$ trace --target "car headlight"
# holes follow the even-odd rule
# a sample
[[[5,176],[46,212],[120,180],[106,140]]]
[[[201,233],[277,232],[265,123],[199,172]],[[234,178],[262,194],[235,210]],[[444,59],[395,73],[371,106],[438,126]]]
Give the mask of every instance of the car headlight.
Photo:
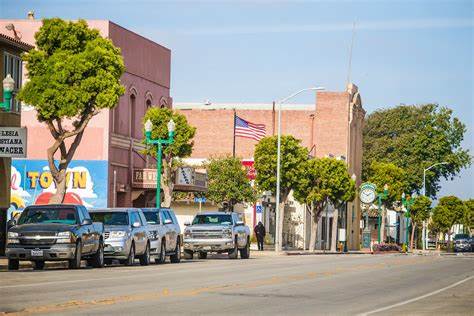
[[[124,231],[111,231],[110,234],[110,238],[122,238],[126,236],[126,232]]]
[[[225,237],[231,237],[232,235],[232,230],[230,229],[224,229],[222,232]]]
[[[17,232],[8,232],[7,244],[15,244],[19,243],[19,241],[18,236],[19,236]]]
[[[192,235],[191,231],[185,231],[184,233],[184,237],[187,238],[191,238],[192,236]]]
[[[57,238],[56,242],[59,243],[70,243],[71,241],[71,236],[72,236],[71,232],[61,232],[57,233]]]

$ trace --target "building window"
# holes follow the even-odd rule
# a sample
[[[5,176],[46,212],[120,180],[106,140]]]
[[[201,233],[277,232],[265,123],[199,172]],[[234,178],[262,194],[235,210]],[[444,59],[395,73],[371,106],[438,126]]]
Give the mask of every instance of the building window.
[[[10,109],[15,112],[21,112],[21,103],[15,97],[22,85],[22,61],[20,57],[4,52],[4,71],[3,75],[2,80],[9,74],[11,75],[15,82],[15,88],[13,92],[13,95],[11,100]]]
[[[135,129],[136,127],[136,98],[135,94],[131,94],[130,97],[130,109],[131,113],[130,120],[130,137],[132,137],[137,138]]]
[[[147,100],[146,101],[146,109],[147,109],[151,108],[152,104],[151,100],[149,99]]]

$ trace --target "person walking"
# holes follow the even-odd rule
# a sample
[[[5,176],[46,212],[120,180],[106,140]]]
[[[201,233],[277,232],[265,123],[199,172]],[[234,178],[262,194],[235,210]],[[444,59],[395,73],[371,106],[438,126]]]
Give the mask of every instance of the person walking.
[[[261,251],[263,251],[263,246],[266,233],[265,227],[264,226],[261,221],[255,226],[254,231],[255,235],[257,239],[258,246],[258,250]]]

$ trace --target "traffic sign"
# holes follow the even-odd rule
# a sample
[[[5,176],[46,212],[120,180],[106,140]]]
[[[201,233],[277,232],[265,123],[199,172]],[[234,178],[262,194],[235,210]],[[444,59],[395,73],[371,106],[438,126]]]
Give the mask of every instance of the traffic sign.
[[[194,200],[194,202],[199,203],[204,203],[206,202],[206,198],[204,197],[195,197]]]
[[[261,205],[257,205],[256,208],[256,213],[262,213],[263,211],[263,206]]]

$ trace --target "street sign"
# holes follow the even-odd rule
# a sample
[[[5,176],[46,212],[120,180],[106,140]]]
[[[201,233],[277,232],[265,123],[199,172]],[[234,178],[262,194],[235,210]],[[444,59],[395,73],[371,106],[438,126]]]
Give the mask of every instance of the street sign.
[[[262,213],[263,209],[263,206],[261,205],[257,205],[256,208],[256,213]]]
[[[0,127],[0,157],[22,158],[26,158],[27,150],[27,132],[26,128],[8,127]]]
[[[204,197],[195,197],[194,200],[194,202],[199,203],[204,203],[206,202],[206,198]]]

